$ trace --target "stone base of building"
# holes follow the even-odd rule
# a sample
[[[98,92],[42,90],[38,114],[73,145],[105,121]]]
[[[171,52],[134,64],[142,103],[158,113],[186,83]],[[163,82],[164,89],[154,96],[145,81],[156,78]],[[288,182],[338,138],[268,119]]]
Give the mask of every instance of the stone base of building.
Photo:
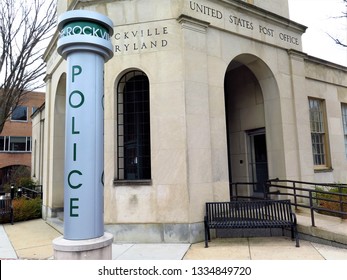
[[[204,225],[202,221],[198,223],[184,224],[116,224],[111,224],[105,225],[105,230],[113,234],[115,243],[121,242],[138,243],[193,243],[200,242],[204,240]]]
[[[64,207],[51,208],[47,206],[43,205],[42,206],[42,217],[45,221],[48,218],[55,218],[57,217],[63,219],[64,212]]]
[[[63,236],[57,238],[53,240],[54,259],[57,260],[112,260],[112,248],[113,238],[112,234],[105,232],[103,236],[98,238],[83,240],[68,240],[63,238]]]

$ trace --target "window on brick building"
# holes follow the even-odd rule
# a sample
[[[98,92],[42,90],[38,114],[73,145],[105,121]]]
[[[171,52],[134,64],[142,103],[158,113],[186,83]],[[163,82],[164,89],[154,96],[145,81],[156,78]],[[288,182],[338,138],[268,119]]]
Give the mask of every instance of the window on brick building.
[[[14,121],[28,121],[28,108],[25,106],[17,106],[13,111],[11,116],[11,120]]]
[[[0,136],[0,152],[30,152],[31,150],[31,137],[15,136]]]

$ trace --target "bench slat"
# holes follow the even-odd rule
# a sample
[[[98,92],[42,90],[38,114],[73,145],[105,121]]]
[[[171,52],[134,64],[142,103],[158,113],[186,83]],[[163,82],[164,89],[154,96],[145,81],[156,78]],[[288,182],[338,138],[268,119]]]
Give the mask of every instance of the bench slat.
[[[206,205],[205,228],[205,243],[207,248],[208,246],[207,239],[210,239],[210,229],[219,229],[232,228],[236,229],[247,228],[291,228],[292,238],[296,237],[296,244],[299,248],[299,243],[297,235],[296,223],[296,219],[295,215],[292,211],[290,200],[259,200],[255,201],[241,201],[219,202],[207,202]]]

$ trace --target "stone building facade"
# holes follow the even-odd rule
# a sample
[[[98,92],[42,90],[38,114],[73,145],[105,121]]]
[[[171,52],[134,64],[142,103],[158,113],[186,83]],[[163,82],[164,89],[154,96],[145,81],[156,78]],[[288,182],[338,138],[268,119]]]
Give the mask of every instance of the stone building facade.
[[[275,0],[158,0],[98,1],[58,1],[58,14],[70,9],[87,9],[107,15],[114,23],[114,57],[105,64],[105,94],[104,99],[105,121],[104,141],[105,153],[104,190],[104,217],[107,230],[113,233],[116,241],[161,242],[195,242],[203,239],[204,202],[209,201],[224,201],[229,199],[229,183],[240,181],[260,182],[269,178],[275,178],[325,182],[345,182],[347,178],[346,140],[347,68],[302,53],[301,37],[307,27],[289,20],[288,2]],[[47,95],[45,111],[44,148],[43,156],[44,216],[56,216],[63,208],[64,126],[66,90],[66,63],[56,52],[58,34],[56,34],[45,54],[47,65]],[[251,196],[261,194],[263,190],[260,185],[253,189],[244,188],[243,192]]]
[[[44,162],[43,158],[44,148],[44,139],[45,117],[45,103],[41,103],[43,104],[33,113],[32,118],[32,141],[31,170],[31,176],[39,185],[43,185],[43,170]]]

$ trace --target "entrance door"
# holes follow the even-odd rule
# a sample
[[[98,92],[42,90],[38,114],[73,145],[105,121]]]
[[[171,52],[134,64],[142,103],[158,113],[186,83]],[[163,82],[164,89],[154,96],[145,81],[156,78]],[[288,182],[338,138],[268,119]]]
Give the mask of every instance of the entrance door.
[[[253,131],[248,133],[249,143],[249,163],[250,177],[253,182],[257,182],[253,189],[253,195],[258,196],[262,195],[264,192],[264,187],[263,183],[268,179],[268,168],[267,153],[266,144],[265,129]]]

